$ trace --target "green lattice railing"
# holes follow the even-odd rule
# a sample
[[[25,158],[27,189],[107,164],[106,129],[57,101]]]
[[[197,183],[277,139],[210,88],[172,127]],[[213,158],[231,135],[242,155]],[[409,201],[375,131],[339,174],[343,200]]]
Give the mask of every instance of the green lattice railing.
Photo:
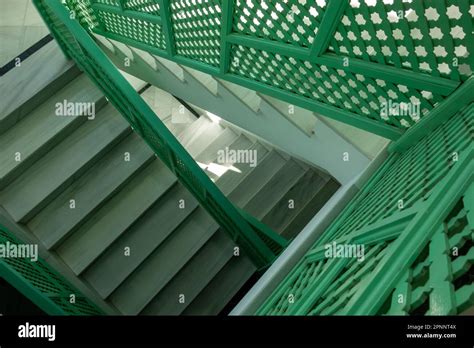
[[[36,261],[26,258],[8,257],[10,258],[0,258],[0,276],[11,284],[26,297],[28,298],[47,314],[54,315],[100,315],[105,313],[73,286],[60,274],[56,271],[46,262],[40,258]],[[23,244],[4,227],[0,225],[0,246],[13,245],[18,246]]]
[[[257,314],[266,315],[399,314],[457,314],[474,304],[474,283],[472,277],[472,265],[474,258],[474,103],[471,103],[404,153],[393,153],[350,204],[320,238],[259,310]],[[346,254],[339,258],[325,253],[332,244],[343,245],[365,246],[363,263]]]
[[[84,27],[93,32],[244,86],[267,94],[391,139],[398,139],[404,131],[429,114],[440,103],[468,79],[474,69],[474,45],[472,18],[474,10],[474,0],[361,1],[322,0],[314,1],[291,0],[281,1],[257,0],[145,0],[141,1],[117,0],[66,0],[68,6]],[[401,104],[401,111],[394,115],[386,114],[384,106],[390,103]]]

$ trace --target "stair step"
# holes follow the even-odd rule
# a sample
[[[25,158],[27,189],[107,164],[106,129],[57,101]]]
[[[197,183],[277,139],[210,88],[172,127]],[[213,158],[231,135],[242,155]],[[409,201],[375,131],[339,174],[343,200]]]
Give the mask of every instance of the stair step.
[[[180,142],[187,150],[193,158],[203,150],[207,145],[210,139],[215,139],[224,129],[218,124],[212,122],[205,117],[201,117],[188,126],[186,130],[181,133],[178,137],[178,139]]]
[[[0,137],[0,147],[2,150],[0,154],[0,190],[15,178],[29,166],[42,156],[63,139],[74,129],[87,120],[84,116],[75,117],[59,116],[55,115],[56,108],[55,104],[64,100],[71,102],[96,102],[95,111],[97,112],[105,100],[98,89],[94,87],[85,75],[80,75],[56,94],[37,108],[28,116],[11,128]],[[16,161],[15,158],[17,152],[21,154],[21,161]]]
[[[225,306],[228,302],[254,273],[256,269],[247,257],[243,255],[236,257],[229,253],[226,264],[213,280],[208,282],[206,286],[201,289],[202,291],[190,306],[183,314],[196,314],[203,310],[202,314],[218,314]],[[243,208],[258,219],[261,220],[263,216],[270,214],[274,215],[285,214],[281,210],[278,204],[295,183],[299,181],[305,172],[301,166],[293,160],[289,160],[270,178]],[[213,289],[215,297],[213,301],[207,302],[211,293],[209,289]],[[227,243],[233,244],[229,239]],[[222,248],[226,247],[223,243]],[[205,305],[208,308],[204,310]]]
[[[219,150],[223,150],[227,147],[230,148],[231,144],[239,137],[234,131],[229,128],[225,128],[206,148],[205,151],[201,152],[195,159],[202,163],[207,164],[217,161]]]
[[[236,294],[240,289],[250,278],[257,270],[250,260],[250,259],[244,256],[238,257],[231,257],[227,263],[190,304],[182,313],[182,315],[216,315],[220,313]]]
[[[338,189],[341,185],[333,179],[330,179],[314,196],[305,206],[291,222],[284,228],[284,232],[281,236],[288,237],[297,235],[315,215],[326,203],[330,198]]]
[[[30,167],[26,172],[21,175],[6,188],[0,195],[0,200],[4,207],[17,222],[25,222],[37,213],[45,206],[60,192],[73,181],[80,176],[109,149],[115,146],[125,135],[131,131],[128,125],[111,105],[107,105],[99,113],[94,120],[89,120],[78,128],[63,141]]]
[[[228,262],[210,282],[204,287],[202,291],[185,310],[182,314],[189,315],[195,314],[204,315],[208,315],[212,314],[216,315],[224,309],[227,304],[252,275],[257,270],[247,257],[233,257],[229,255]],[[287,212],[288,203],[287,198],[295,187],[300,187],[309,183],[302,178],[305,178],[305,171],[296,161],[290,160],[271,178],[244,208],[248,212],[260,220],[263,216],[274,217],[284,217]]]
[[[0,81],[0,94],[2,97],[2,103],[0,103],[0,135],[5,132],[30,113],[48,98],[56,93],[68,83],[81,73],[71,60],[67,60],[59,47],[55,41],[51,41],[18,66],[3,75]]]
[[[80,177],[29,222],[28,226],[48,249],[54,247],[71,233],[97,209],[99,208],[122,187],[123,187],[134,174],[155,158],[154,154],[147,144],[135,133],[131,133],[84,174]],[[124,152],[130,152],[130,162],[124,161]],[[75,209],[70,209],[70,199],[75,199],[76,204]]]
[[[262,222],[274,230],[281,234],[285,231],[285,227],[293,220],[304,207],[326,183],[327,179],[323,178],[316,172],[310,169],[306,171],[304,175],[290,188],[271,211],[263,218]],[[289,201],[293,200],[294,208],[290,208]]]
[[[80,274],[114,241],[142,215],[161,196],[176,182],[176,178],[161,161],[155,160],[135,177],[105,205],[100,209],[82,226],[63,243],[58,247],[57,252],[76,274]]]
[[[128,314],[137,314],[153,297],[179,270],[209,237],[217,231],[219,227],[203,208],[199,207],[173,232],[163,245],[159,246],[140,268],[113,294],[118,307]],[[232,180],[217,180],[216,185],[224,192],[229,192],[237,188],[240,182],[252,169],[245,164],[236,164],[241,170],[240,177],[236,176],[231,172],[226,172],[220,179],[224,179],[228,176],[235,176]],[[232,149],[244,149],[249,146],[256,149],[262,158],[267,149],[258,144],[252,144],[248,138],[241,136],[228,147]],[[168,267],[160,267],[160,272],[156,272],[156,265],[164,265]],[[133,285],[137,283],[144,283],[143,287],[138,288]],[[182,252],[170,254],[170,250],[182,250]],[[148,279],[148,287],[143,279]],[[219,138],[214,141],[219,143]],[[213,148],[212,143],[208,148]]]
[[[178,183],[160,198],[158,202],[151,208],[114,243],[108,249],[89,269],[84,276],[103,298],[108,297],[142,261],[175,230],[179,225],[198,205],[192,194],[183,186]],[[147,278],[139,280],[135,277],[132,286],[135,287],[139,284],[146,288]],[[166,268],[166,264],[158,264],[156,270],[159,274],[163,274],[162,270]],[[124,247],[130,247],[130,256],[124,256]],[[174,250],[164,250],[169,254],[177,253],[179,249]],[[180,200],[184,200],[184,209],[179,208]],[[144,288],[141,292],[147,292]]]

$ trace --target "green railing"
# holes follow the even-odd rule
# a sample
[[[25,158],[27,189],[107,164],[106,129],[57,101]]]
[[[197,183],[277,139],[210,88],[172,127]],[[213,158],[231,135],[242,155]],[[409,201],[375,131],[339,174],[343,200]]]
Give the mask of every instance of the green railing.
[[[474,103],[470,103],[459,111],[446,122],[436,128],[403,153],[392,153],[385,163],[313,246],[257,312],[261,315],[420,314],[457,314],[474,305],[474,284],[472,278],[472,268],[474,251]]]
[[[278,98],[326,116],[392,139],[398,139],[405,130],[424,118],[469,77],[474,69],[472,23],[470,6],[474,4],[472,0],[458,1],[454,0],[372,1],[323,0],[319,1],[218,0],[65,0],[71,11],[88,31],[104,36],[243,86]],[[386,113],[387,104],[400,106],[401,112],[395,116]]]
[[[255,220],[245,215],[229,201],[154,113],[108,59],[84,29],[70,14],[69,10],[58,0],[35,0],[34,2],[40,13],[45,20],[55,38],[68,56],[75,60],[77,64],[103,92],[108,99],[141,137],[146,141],[156,154],[172,171],[186,188],[190,190],[196,199],[242,249],[258,268],[264,268],[270,264],[288,243],[285,239],[271,230],[265,225],[256,223]]]
[[[4,279],[47,314],[54,315],[100,315],[105,313],[67,281],[63,276],[56,271],[46,262],[42,259],[32,260],[32,258],[19,257],[24,255],[14,254],[10,253],[9,257],[4,257],[0,258],[0,277]],[[16,250],[27,250],[30,248],[23,248],[25,244],[21,242],[11,233],[4,227],[0,225],[0,243],[4,248],[8,248],[12,246]]]

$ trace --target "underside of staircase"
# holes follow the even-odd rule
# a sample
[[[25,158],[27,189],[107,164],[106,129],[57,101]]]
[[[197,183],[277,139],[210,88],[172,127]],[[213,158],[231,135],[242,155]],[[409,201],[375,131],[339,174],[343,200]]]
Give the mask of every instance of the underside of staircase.
[[[13,223],[39,243],[49,258],[54,258],[74,280],[90,290],[112,313],[153,315],[206,314],[220,314],[249,281],[254,283],[260,272],[188,191],[136,133],[85,75],[69,66],[55,75],[55,80],[39,88],[21,105],[4,112],[0,121],[0,206],[4,212],[2,224]],[[278,150],[226,122],[219,122],[184,105],[168,93],[129,76],[129,80],[156,114],[220,189],[233,203],[288,239],[294,238],[340,186],[331,176]],[[95,103],[95,115],[70,117],[56,114],[57,104],[65,101],[77,103]],[[218,151],[237,154],[253,154],[256,161],[221,162]]]

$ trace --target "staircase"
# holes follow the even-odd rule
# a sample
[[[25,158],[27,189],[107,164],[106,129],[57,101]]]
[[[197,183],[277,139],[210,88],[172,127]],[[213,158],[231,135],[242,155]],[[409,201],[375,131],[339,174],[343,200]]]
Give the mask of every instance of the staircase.
[[[26,231],[55,257],[63,261],[81,282],[90,288],[119,313],[152,315],[219,314],[257,270],[193,197],[111,105],[85,75],[76,73],[67,79],[56,75],[53,96],[48,93],[49,84],[30,97],[36,104],[28,114],[18,118],[14,112],[2,115],[3,127],[0,139],[0,205],[14,222]],[[129,77],[130,81],[165,124],[230,200],[285,237],[293,238],[340,186],[328,175],[280,152],[227,124],[215,122],[205,115],[197,117],[169,94],[154,87],[145,88],[142,81]],[[55,114],[57,103],[64,102],[94,102],[95,116],[59,116]],[[244,150],[256,154],[256,166],[239,162],[218,162],[219,149]]]

